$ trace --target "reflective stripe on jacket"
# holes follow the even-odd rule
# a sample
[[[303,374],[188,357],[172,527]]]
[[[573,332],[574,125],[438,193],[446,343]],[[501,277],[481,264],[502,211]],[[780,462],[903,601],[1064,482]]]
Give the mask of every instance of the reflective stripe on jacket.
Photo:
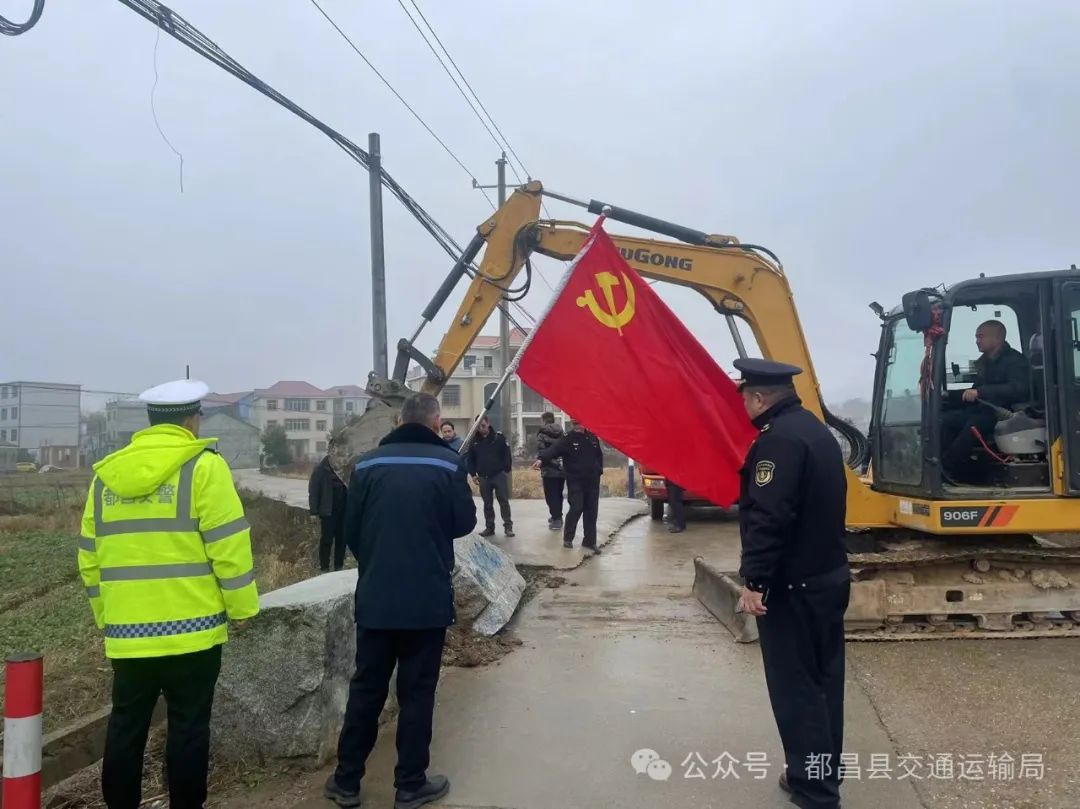
[[[195,439],[189,431],[173,425],[157,425],[134,435],[131,445],[97,464],[83,517],[78,556],[80,573],[98,626],[104,630],[106,656],[111,658],[168,656],[196,652],[227,642],[227,620],[243,620],[258,613],[249,528],[226,461],[209,448],[211,441]]]

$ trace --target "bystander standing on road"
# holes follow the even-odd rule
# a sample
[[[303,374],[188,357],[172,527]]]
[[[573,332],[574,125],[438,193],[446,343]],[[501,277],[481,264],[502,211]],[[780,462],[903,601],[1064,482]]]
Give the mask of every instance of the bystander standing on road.
[[[320,571],[325,572],[330,570],[331,552],[333,557],[334,570],[341,570],[344,565],[346,548],[344,537],[344,519],[347,489],[345,484],[338,475],[331,462],[328,453],[314,469],[309,480],[309,508],[311,515],[320,518],[321,532],[318,552]],[[330,452],[335,447],[331,441]]]
[[[454,423],[450,421],[443,421],[441,427],[441,435],[453,451],[460,453],[463,443],[463,438],[456,433],[456,429]]]
[[[360,788],[367,760],[375,743],[392,673],[397,669],[398,718],[395,809],[413,809],[441,798],[450,790],[447,777],[428,774],[435,694],[447,628],[455,619],[452,573],[455,562],[453,539],[469,534],[476,526],[476,510],[463,459],[451,450],[440,436],[439,400],[424,393],[408,398],[402,410],[402,423],[373,450],[360,458],[351,477],[346,512],[346,540],[358,563],[355,613],[357,626],[356,664],[338,745],[338,765],[324,786],[324,795],[344,808],[361,806]]]
[[[477,480],[483,502],[485,527],[479,536],[487,538],[495,535],[495,519],[494,500],[497,499],[506,537],[514,537],[509,488],[510,473],[512,468],[512,454],[507,440],[503,434],[495,430],[487,416],[483,415],[479,420],[476,433],[467,453],[467,467],[470,474]]]
[[[540,470],[545,500],[549,510],[549,530],[561,530],[563,526],[563,509],[565,478],[561,459],[557,458],[549,461],[541,461]],[[546,412],[541,415],[542,425],[537,435],[537,449],[538,455],[556,444],[565,434],[561,426],[556,424],[554,413]]]

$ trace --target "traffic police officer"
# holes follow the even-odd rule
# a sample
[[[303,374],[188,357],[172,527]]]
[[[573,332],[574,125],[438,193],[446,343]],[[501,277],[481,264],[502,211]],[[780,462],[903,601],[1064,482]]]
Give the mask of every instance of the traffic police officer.
[[[105,632],[105,652],[113,667],[112,710],[108,724],[102,774],[102,793],[109,809],[135,809],[140,805],[143,756],[151,719],[159,695],[164,694],[168,710],[166,761],[171,806],[175,809],[200,809],[206,801],[211,708],[229,621],[242,621],[256,615],[259,608],[248,525],[226,461],[211,448],[216,439],[198,439],[202,400],[209,388],[202,382],[180,380],[155,387],[139,396],[147,405],[150,427],[134,434],[130,444],[97,463],[82,521],[77,562],[97,626]]]
[[[785,753],[786,772],[781,774],[780,785],[802,809],[834,809],[839,806],[839,766],[842,747],[845,671],[843,618],[851,592],[845,545],[846,470],[838,442],[818,418],[803,408],[791,381],[802,369],[786,364],[757,359],[739,359],[733,364],[742,374],[741,390],[747,412],[760,432],[741,471],[740,526],[742,544],[740,609],[756,616],[768,691]]]

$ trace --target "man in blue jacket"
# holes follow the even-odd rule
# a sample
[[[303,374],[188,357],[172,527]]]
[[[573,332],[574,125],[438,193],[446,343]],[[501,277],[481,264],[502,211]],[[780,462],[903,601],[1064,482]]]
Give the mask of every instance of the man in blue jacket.
[[[398,723],[395,809],[414,809],[443,797],[450,788],[444,775],[427,776],[435,694],[446,631],[455,619],[452,573],[455,562],[453,540],[471,533],[476,525],[476,511],[463,460],[439,435],[440,411],[437,398],[419,393],[406,401],[401,413],[401,425],[384,438],[378,448],[361,457],[352,474],[347,499],[345,523],[346,542],[359,563],[356,596],[357,645],[356,664],[338,747],[338,766],[324,788],[324,795],[343,807],[358,807],[366,760],[374,746],[392,672],[397,664]]]

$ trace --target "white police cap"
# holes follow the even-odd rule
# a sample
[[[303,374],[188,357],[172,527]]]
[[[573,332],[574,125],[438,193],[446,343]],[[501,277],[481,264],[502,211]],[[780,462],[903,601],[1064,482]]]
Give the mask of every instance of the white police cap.
[[[139,399],[147,404],[148,410],[152,412],[179,415],[193,414],[199,411],[201,401],[209,392],[209,387],[203,381],[183,379],[169,382],[153,387],[140,394]]]

